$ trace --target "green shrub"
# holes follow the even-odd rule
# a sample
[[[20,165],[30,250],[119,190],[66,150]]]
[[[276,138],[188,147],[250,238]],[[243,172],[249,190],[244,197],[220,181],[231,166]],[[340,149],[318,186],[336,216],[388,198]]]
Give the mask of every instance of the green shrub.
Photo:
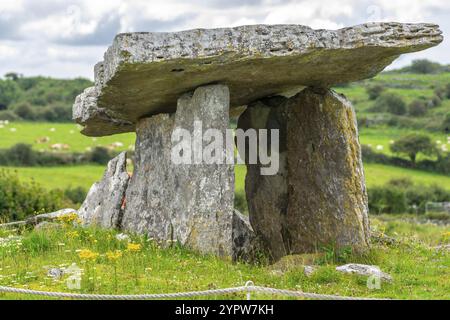
[[[64,200],[62,191],[47,191],[35,182],[25,183],[20,181],[16,173],[12,173],[4,170],[0,170],[0,220],[8,221],[20,220],[37,212],[51,212],[65,207],[70,204]]]
[[[83,203],[87,195],[87,193],[85,189],[81,187],[77,187],[73,188],[69,188],[63,191],[66,198],[70,199],[74,204],[78,204],[79,205]]]
[[[450,131],[450,113],[448,113],[445,117],[443,121],[441,126],[442,130],[446,133],[449,133]]]
[[[36,114],[34,110],[29,103],[25,102],[26,103],[22,103],[14,107],[14,111],[16,115],[25,120],[35,120],[36,118]]]
[[[64,153],[40,152],[33,150],[30,145],[22,144],[17,144],[9,149],[0,150],[0,165],[7,166],[54,166],[95,163],[106,164],[109,160],[116,155],[104,148],[98,148],[84,154],[74,153]]]
[[[389,185],[382,187],[376,187],[368,189],[369,207],[370,212],[374,214],[389,213],[402,213],[407,212],[407,201],[405,192],[402,189],[395,186],[390,186]]]
[[[387,92],[381,94],[376,100],[372,109],[372,111],[379,112],[388,112],[397,115],[402,115],[406,113],[407,109],[406,105],[402,97],[396,94]]]
[[[425,115],[427,111],[427,107],[426,103],[422,100],[414,100],[414,101],[410,103],[408,107],[408,111],[411,116],[419,117]]]
[[[440,186],[434,185],[428,186],[416,185],[409,179],[395,179],[390,181],[383,186],[368,188],[369,205],[369,209],[372,214],[387,213],[425,213],[425,207],[427,202],[443,202],[450,201],[450,192]]]
[[[8,162],[14,165],[27,166],[34,166],[36,163],[36,155],[31,146],[29,145],[20,143],[15,145],[6,151],[5,155]]]
[[[448,83],[445,88],[445,98],[450,99],[450,83]]]
[[[438,107],[442,105],[442,98],[440,96],[436,95],[434,95],[431,99],[431,103],[433,107]]]
[[[0,120],[2,120],[15,121],[19,119],[19,118],[13,111],[9,110],[1,110],[0,113]]]
[[[442,100],[446,99],[447,93],[446,88],[441,86],[438,86],[434,91],[435,96],[439,97]]]
[[[377,85],[373,85],[366,88],[366,91],[368,95],[370,100],[375,100],[380,96],[383,91],[385,91],[385,87],[379,84],[375,84]]]
[[[109,152],[106,148],[100,147],[95,147],[91,152],[89,155],[89,161],[94,163],[103,164],[107,164],[111,158],[111,156]]]

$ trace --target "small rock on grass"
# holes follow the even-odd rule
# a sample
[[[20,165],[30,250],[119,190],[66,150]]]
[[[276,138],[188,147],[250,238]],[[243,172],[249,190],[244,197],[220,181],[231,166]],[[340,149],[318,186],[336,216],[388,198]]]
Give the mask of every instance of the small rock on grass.
[[[389,274],[382,272],[378,266],[367,265],[361,264],[348,264],[336,267],[336,270],[343,273],[351,274],[355,274],[365,276],[376,276],[380,277],[380,279],[384,281],[391,282],[392,278]]]
[[[123,233],[118,234],[116,235],[116,239],[119,241],[130,241],[130,237],[127,235]]]
[[[450,244],[446,244],[448,245],[439,245],[433,248],[436,249],[437,251],[450,252]]]
[[[311,277],[316,270],[317,270],[317,266],[311,266],[307,265],[305,266],[304,267],[304,271],[303,271],[305,276],[310,277]]]
[[[50,268],[47,273],[47,276],[54,279],[60,279],[64,274],[65,273],[63,269],[55,268]]]

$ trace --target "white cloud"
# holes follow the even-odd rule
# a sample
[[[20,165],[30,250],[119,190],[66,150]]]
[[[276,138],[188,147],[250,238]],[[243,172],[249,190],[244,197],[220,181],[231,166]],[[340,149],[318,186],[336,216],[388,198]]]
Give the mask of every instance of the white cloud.
[[[0,59],[4,60],[15,57],[16,56],[18,52],[16,48],[15,47],[10,45],[0,44]]]
[[[93,66],[101,57],[117,32],[148,31],[171,31],[195,28],[207,28],[243,25],[260,23],[275,24],[285,23],[302,24],[317,28],[335,29],[368,21],[435,22],[440,23],[444,32],[450,31],[450,2],[443,0],[362,0],[345,0],[339,1],[317,0],[313,1],[303,0],[189,0],[111,0],[105,1],[83,0],[73,0],[69,2],[61,0],[26,0],[6,1],[0,0],[0,75],[12,70],[29,75],[39,74],[62,77],[92,76]],[[438,47],[417,54],[403,56],[396,62],[396,66],[408,63],[413,58],[430,58],[445,63],[450,63],[450,58],[447,53],[450,49],[446,41]]]

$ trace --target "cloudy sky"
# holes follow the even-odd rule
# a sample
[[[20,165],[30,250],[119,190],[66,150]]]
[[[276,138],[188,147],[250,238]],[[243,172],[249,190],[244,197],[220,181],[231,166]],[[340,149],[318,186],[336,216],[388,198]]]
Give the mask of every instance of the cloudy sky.
[[[101,59],[105,50],[117,33],[139,31],[173,31],[196,28],[223,27],[262,23],[269,24],[280,24],[287,23],[308,25],[314,28],[325,28],[334,29],[370,21],[431,22],[440,24],[445,36],[450,33],[450,0],[343,0],[337,1],[313,0],[184,0],[110,0],[106,1],[94,0],[0,0],[0,76],[11,70],[26,75],[42,75],[63,78],[72,78],[80,76],[93,78],[93,65]],[[395,67],[404,65],[417,58],[427,58],[443,63],[450,63],[450,40],[445,40],[439,47],[402,57],[395,63]]]

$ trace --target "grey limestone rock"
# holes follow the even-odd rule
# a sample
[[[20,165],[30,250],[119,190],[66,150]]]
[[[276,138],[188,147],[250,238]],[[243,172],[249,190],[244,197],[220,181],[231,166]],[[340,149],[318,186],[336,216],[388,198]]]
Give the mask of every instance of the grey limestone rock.
[[[367,265],[361,264],[347,264],[340,266],[336,267],[336,271],[349,274],[355,274],[363,276],[376,276],[380,278],[380,279],[384,281],[391,282],[392,280],[392,276],[384,272],[382,272],[378,266]]]
[[[368,212],[367,198],[355,115],[351,104],[343,97],[327,89],[307,88],[290,99],[275,97],[252,103],[240,117],[238,127],[244,129],[280,129],[280,169],[276,175],[268,176],[260,175],[260,164],[253,165],[247,163],[246,192],[249,208],[250,221],[256,233],[262,240],[271,257],[276,260],[286,255],[315,252],[326,246],[365,248],[369,245]]]
[[[91,188],[86,198],[78,212],[78,214],[84,225],[94,225],[103,228],[119,229],[121,225],[125,195],[130,177],[126,169],[126,153],[123,152],[109,162],[107,168],[101,181],[95,183]]]
[[[127,231],[133,231],[146,234],[159,241],[178,242],[203,253],[213,253],[220,256],[232,256],[232,233],[234,190],[234,176],[233,165],[225,164],[192,164],[181,164],[171,162],[172,134],[177,127],[194,133],[193,121],[202,121],[204,130],[211,128],[218,129],[225,136],[225,131],[228,127],[229,99],[228,87],[221,85],[212,85],[198,88],[194,93],[184,95],[179,98],[176,115],[163,114],[139,120],[137,128],[136,155],[135,159],[136,165],[134,174],[127,192],[127,204],[122,227]]]
[[[123,132],[132,131],[140,118],[162,113],[175,112],[176,102],[181,95],[198,87],[213,83],[222,83],[230,88],[232,109],[267,96],[298,90],[303,86],[331,87],[336,84],[361,80],[375,76],[400,55],[405,53],[419,51],[439,44],[444,39],[436,24],[405,24],[388,22],[384,23],[369,23],[337,30],[316,30],[300,25],[256,25],[216,29],[199,29],[177,32],[126,33],[117,35],[101,62],[95,66],[95,87],[88,89],[76,99],[73,112],[74,119],[85,127],[82,133],[92,136],[101,136]]]

